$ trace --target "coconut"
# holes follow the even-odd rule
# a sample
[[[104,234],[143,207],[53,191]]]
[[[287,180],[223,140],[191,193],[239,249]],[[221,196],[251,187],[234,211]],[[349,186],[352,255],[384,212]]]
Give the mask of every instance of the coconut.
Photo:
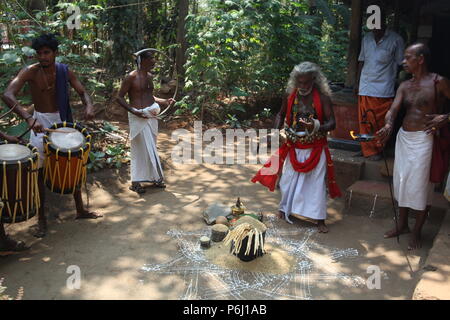
[[[229,225],[228,219],[224,216],[218,216],[215,221],[216,224],[220,224],[224,225],[228,227]]]

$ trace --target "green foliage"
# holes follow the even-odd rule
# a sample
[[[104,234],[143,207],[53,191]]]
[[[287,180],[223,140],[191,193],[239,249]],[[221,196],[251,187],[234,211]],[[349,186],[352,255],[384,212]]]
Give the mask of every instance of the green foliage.
[[[188,52],[188,60],[186,64],[186,87],[192,98],[184,102],[184,107],[192,110],[217,105],[224,106],[219,102],[226,98],[237,97],[244,102],[242,110],[251,98],[280,96],[285,88],[288,76],[294,65],[304,61],[311,61],[320,65],[331,81],[342,81],[345,74],[346,60],[347,31],[345,24],[348,19],[348,8],[329,0],[316,1],[319,12],[315,15],[308,15],[309,9],[307,1],[251,0],[209,0],[207,11],[189,15],[187,21],[188,38],[190,45]],[[225,107],[224,112],[234,111]]]
[[[119,131],[119,127],[116,126],[107,121],[103,121],[101,127],[98,128],[100,132],[95,135],[95,141],[93,145],[93,149],[90,154],[89,157],[90,160],[87,166],[89,171],[97,171],[106,167],[111,168],[120,168],[123,163],[127,163],[130,159],[128,149],[125,144],[121,143],[108,143],[104,143],[109,134],[113,134]]]
[[[103,39],[95,38],[91,32],[99,17],[93,13],[81,14],[81,29],[68,32],[66,22],[69,16],[66,10],[69,5],[75,5],[80,7],[81,12],[88,12],[93,9],[98,10],[102,7],[98,5],[92,6],[86,1],[75,1],[71,2],[59,2],[52,10],[39,11],[34,14],[26,15],[20,7],[15,7],[13,3],[4,3],[1,8],[3,13],[0,17],[0,22],[7,26],[8,37],[11,41],[9,48],[3,51],[0,60],[0,65],[2,72],[2,79],[0,83],[0,90],[4,91],[8,82],[16,75],[21,67],[37,62],[33,58],[35,52],[30,46],[31,40],[43,33],[58,33],[59,55],[56,61],[69,64],[70,68],[77,74],[81,82],[85,85],[89,92],[94,92],[103,89],[104,85],[92,77],[96,75],[96,66],[99,62],[100,54],[94,51],[94,46],[104,43]],[[31,18],[35,21],[32,24]]]
[[[271,117],[272,114],[270,109],[268,108],[264,108],[262,112],[261,111],[261,115],[263,118],[267,118]]]
[[[232,129],[236,128],[237,129],[241,128],[241,124],[236,115],[227,114],[227,120],[226,118],[225,123],[229,125]]]
[[[95,151],[90,153],[89,158],[89,162],[87,165],[88,172],[97,171],[106,167],[111,168],[121,168],[122,164],[129,162],[130,158],[128,150],[124,144],[117,144],[113,145],[106,145],[106,152],[100,151]]]

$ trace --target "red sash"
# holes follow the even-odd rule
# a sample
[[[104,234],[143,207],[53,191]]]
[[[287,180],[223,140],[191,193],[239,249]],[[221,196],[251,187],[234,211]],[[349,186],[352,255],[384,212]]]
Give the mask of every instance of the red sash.
[[[330,153],[327,144],[327,139],[324,138],[309,144],[293,143],[289,141],[283,144],[264,166],[257,173],[251,180],[254,183],[259,182],[273,192],[279,175],[283,167],[284,162],[288,154],[291,164],[295,171],[304,173],[312,171],[317,165],[324,149],[327,161],[327,176],[329,193],[331,198],[343,196],[335,180],[334,168]],[[322,105],[319,92],[315,87],[312,92],[313,96],[313,103],[321,125],[323,122],[323,114]],[[292,120],[292,107],[294,103],[297,92],[295,89],[288,99],[287,104],[286,123],[291,126]],[[309,158],[302,163],[297,160],[295,149],[312,149]]]

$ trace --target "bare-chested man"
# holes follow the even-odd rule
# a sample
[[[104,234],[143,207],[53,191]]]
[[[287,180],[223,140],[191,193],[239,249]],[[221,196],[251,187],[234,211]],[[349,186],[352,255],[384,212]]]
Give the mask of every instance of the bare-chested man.
[[[130,131],[131,149],[131,182],[130,190],[134,191],[140,194],[146,192],[141,183],[144,182],[150,182],[156,187],[165,188],[163,172],[156,145],[158,130],[158,121],[156,117],[160,110],[160,106],[165,107],[174,102],[174,99],[162,99],[158,98],[153,95],[153,78],[150,72],[155,66],[156,60],[151,51],[146,49],[138,51],[136,59],[137,69],[128,74],[123,81],[118,95],[117,102],[128,111]],[[124,98],[127,93],[130,103],[128,104]]]
[[[401,128],[397,136],[395,153],[394,174],[394,195],[399,204],[400,212],[398,230],[395,228],[385,234],[385,238],[396,237],[397,233],[401,234],[410,232],[408,224],[408,214],[410,209],[416,213],[416,222],[411,234],[408,249],[413,250],[421,247],[421,231],[427,216],[427,205],[430,205],[430,194],[433,190],[433,184],[429,182],[433,141],[433,135],[439,126],[447,125],[442,119],[448,118],[448,115],[435,116],[443,111],[437,109],[444,97],[450,98],[450,84],[449,80],[437,74],[429,73],[430,57],[430,51],[426,45],[419,43],[410,46],[406,49],[403,62],[404,70],[413,75],[412,79],[402,83],[397,92],[393,103],[386,116],[386,125],[377,132],[381,144],[385,144],[392,132],[394,121],[402,105],[406,108],[406,114]]]
[[[85,120],[93,119],[94,113],[92,102],[86,91],[73,72],[68,70],[67,66],[55,62],[58,51],[58,42],[53,34],[45,34],[33,40],[32,46],[36,53],[36,57],[39,62],[23,68],[11,82],[2,97],[3,101],[11,108],[16,106],[14,110],[17,114],[27,121],[28,125],[33,127],[30,139],[31,144],[38,148],[40,153],[39,166],[39,188],[41,203],[38,215],[38,229],[34,236],[39,237],[44,237],[47,229],[47,222],[44,207],[45,192],[43,174],[43,161],[44,157],[43,140],[44,131],[54,123],[65,121],[72,121],[71,111],[68,102],[68,90],[67,81],[76,90],[85,106]],[[30,115],[20,104],[16,97],[17,93],[21,90],[25,83],[29,83],[34,107],[34,114]],[[94,219],[101,216],[88,211],[84,207],[80,188],[74,191],[74,198],[76,206],[76,219]],[[60,103],[61,98],[65,101]]]

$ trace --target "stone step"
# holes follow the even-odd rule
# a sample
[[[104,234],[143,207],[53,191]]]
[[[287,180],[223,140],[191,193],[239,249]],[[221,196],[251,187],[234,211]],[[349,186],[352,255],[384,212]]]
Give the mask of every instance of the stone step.
[[[360,157],[353,157],[354,152],[347,151],[338,149],[330,149],[331,156],[334,164],[336,180],[343,193],[349,186],[353,184],[357,181],[361,179],[364,163],[364,159]]]
[[[368,180],[358,180],[346,189],[346,205],[348,214],[361,215],[372,217],[381,218],[393,217],[393,205],[390,188],[388,182]],[[432,203],[432,208],[442,210],[446,210],[449,208],[449,204],[442,193],[434,192]]]
[[[387,177],[391,177],[393,176],[394,162],[394,158],[387,158],[386,160],[388,168],[388,172],[386,169],[386,165],[383,160],[383,162],[382,166],[380,168],[380,172],[382,176]]]
[[[358,180],[370,180],[388,182],[388,177],[384,160],[378,161],[370,161],[363,157],[355,157],[355,152],[346,150],[329,148],[330,150],[336,170],[337,181],[341,188],[345,190],[349,186]],[[394,159],[388,156],[387,160],[389,172],[389,176],[392,177],[392,174]]]

